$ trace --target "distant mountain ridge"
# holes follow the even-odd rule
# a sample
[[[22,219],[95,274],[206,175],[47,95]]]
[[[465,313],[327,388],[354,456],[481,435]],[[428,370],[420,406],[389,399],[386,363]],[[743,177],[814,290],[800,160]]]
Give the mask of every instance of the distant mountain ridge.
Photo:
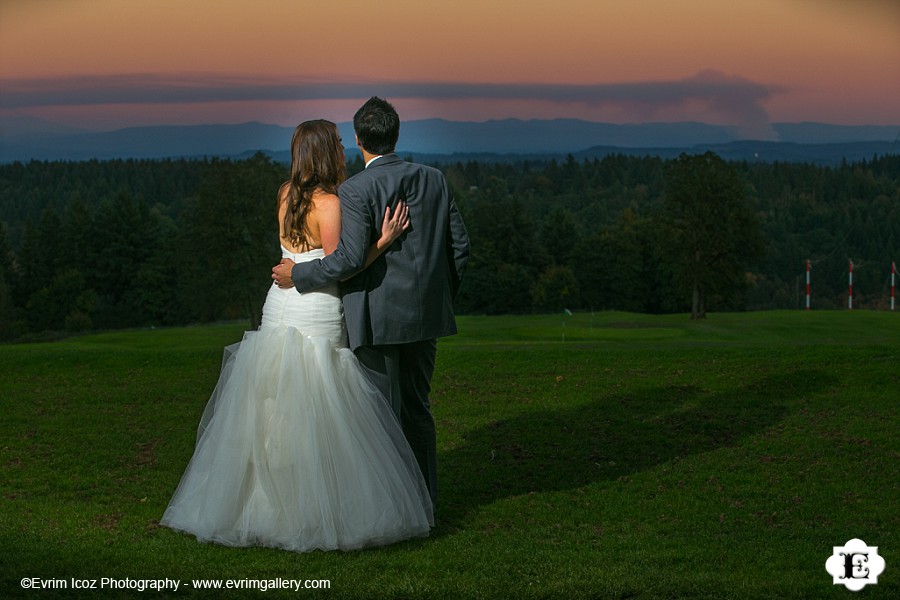
[[[479,122],[456,122],[439,119],[403,122],[398,150],[401,154],[424,158],[488,156],[494,161],[503,156],[550,156],[571,154],[578,157],[598,156],[614,152],[668,156],[685,151],[712,149],[724,156],[754,157],[760,160],[786,160],[824,162],[888,153],[896,149],[900,126],[848,126],[814,123],[776,123],[771,126],[779,141],[741,140],[736,127],[693,122],[625,124],[600,123],[573,119],[531,120],[508,119]],[[2,117],[0,121],[0,162],[39,160],[74,160],[127,158],[146,159],[189,157],[236,157],[263,151],[282,160],[288,152],[292,128],[256,122],[230,125],[151,126],[126,128],[108,132],[86,131],[25,117]],[[353,140],[352,123],[337,124],[344,140]]]

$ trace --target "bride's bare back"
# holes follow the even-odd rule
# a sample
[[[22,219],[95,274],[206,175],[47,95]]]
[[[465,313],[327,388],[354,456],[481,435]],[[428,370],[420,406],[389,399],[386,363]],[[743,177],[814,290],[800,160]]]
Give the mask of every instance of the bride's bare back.
[[[331,253],[336,249],[340,233],[340,218],[341,214],[339,199],[336,195],[316,190],[311,197],[311,205],[306,217],[307,223],[308,238],[303,246],[299,247],[294,245],[284,229],[284,219],[287,209],[289,187],[285,185],[280,189],[278,217],[280,241],[285,248],[294,253],[302,253],[313,249],[322,248],[326,255]]]

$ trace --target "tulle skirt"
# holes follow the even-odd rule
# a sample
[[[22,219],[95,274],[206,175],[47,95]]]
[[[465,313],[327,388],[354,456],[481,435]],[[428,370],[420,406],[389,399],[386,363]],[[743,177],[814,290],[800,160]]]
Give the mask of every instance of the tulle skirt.
[[[195,452],[160,524],[195,535],[198,539],[233,546],[261,545],[297,551],[352,549],[388,544],[407,538],[427,535],[433,523],[433,508],[423,478],[391,408],[365,376],[351,350],[335,346],[327,337],[308,337],[292,326],[265,327],[245,334],[243,341],[227,348],[220,378],[201,420]]]

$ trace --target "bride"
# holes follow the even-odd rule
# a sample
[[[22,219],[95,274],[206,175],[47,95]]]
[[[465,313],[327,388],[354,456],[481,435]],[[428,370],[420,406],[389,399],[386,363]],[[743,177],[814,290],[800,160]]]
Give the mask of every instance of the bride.
[[[227,347],[220,377],[201,419],[194,454],[160,524],[196,536],[198,540],[233,546],[261,545],[297,551],[353,549],[387,544],[411,537],[426,536],[433,524],[433,507],[422,475],[390,406],[363,373],[348,345],[337,285],[304,294],[272,285],[267,295],[260,330],[247,332],[240,343]],[[345,177],[344,152],[335,124],[319,120],[301,123],[293,134],[291,176],[279,191],[279,224],[283,257],[299,262],[319,258],[335,250],[340,232],[340,207],[336,189]],[[377,259],[408,226],[407,207],[401,202],[392,215],[386,211],[380,239],[370,248],[367,264]]]

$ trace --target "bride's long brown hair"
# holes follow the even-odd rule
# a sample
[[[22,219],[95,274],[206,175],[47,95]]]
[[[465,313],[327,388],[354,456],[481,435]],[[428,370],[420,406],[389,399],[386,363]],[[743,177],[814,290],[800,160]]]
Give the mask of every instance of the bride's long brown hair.
[[[307,218],[312,205],[311,199],[316,190],[337,195],[338,186],[346,177],[346,170],[343,149],[336,125],[328,120],[314,120],[304,122],[296,127],[291,141],[292,161],[289,181],[285,182],[288,187],[287,204],[282,228],[294,248],[309,247],[309,234]]]

